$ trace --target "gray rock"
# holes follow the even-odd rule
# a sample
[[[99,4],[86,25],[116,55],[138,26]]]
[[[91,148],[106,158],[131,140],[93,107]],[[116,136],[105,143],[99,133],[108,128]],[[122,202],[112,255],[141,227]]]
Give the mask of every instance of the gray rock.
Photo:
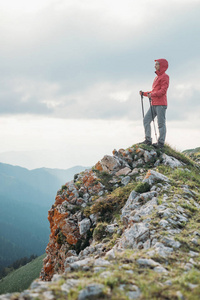
[[[169,165],[171,168],[175,168],[183,166],[183,163],[182,163],[178,160],[175,158],[171,156],[169,156],[164,153],[162,155],[163,162],[161,162],[165,165]]]
[[[133,290],[127,292],[126,294],[128,297],[128,298],[132,300],[133,299],[138,299],[140,297],[141,293],[140,289],[135,285],[133,285],[132,284],[131,289]],[[135,289],[134,292],[133,289],[134,289]]]
[[[106,266],[110,266],[111,264],[109,261],[101,258],[99,258],[95,260],[94,264],[95,268],[96,266],[101,267]]]
[[[195,257],[199,256],[199,253],[197,252],[191,251],[190,249],[189,254],[191,257]]]
[[[185,300],[185,299],[182,293],[180,292],[182,291],[177,291],[176,294],[179,300]]]
[[[84,219],[80,222],[78,222],[79,230],[80,234],[82,235],[86,233],[90,228],[91,224],[90,219],[86,218]]]
[[[200,285],[196,284],[189,283],[187,284],[190,289],[192,290],[198,287]]]
[[[175,241],[174,239],[169,239],[171,238],[164,237],[162,240],[162,242],[168,246],[170,246],[174,248],[180,248],[181,244],[179,241]]]
[[[119,241],[119,246],[122,248],[136,248],[138,243],[141,241],[141,242],[145,242],[149,237],[149,230],[145,225],[144,223],[136,223],[138,224],[133,224],[131,227],[126,229],[121,237]]]
[[[191,241],[192,243],[198,246],[199,244],[197,239],[193,238]]]
[[[140,266],[144,266],[153,267],[151,268],[159,266],[160,264],[151,259],[143,259],[141,258],[137,260],[137,262]]]
[[[46,291],[44,292],[43,293],[44,299],[50,300],[54,300],[55,298],[52,291]]]
[[[169,224],[167,220],[163,219],[161,219],[159,223],[160,226],[164,228],[166,228]]]
[[[129,172],[129,176],[131,176],[139,173],[139,172],[138,168],[134,168],[130,174]]]
[[[105,231],[111,234],[112,234],[117,231],[117,230],[119,226],[117,223],[115,223],[113,224],[107,225]]]
[[[162,174],[153,170],[149,170],[146,175],[143,181],[144,182],[146,182],[150,184],[151,185],[152,185],[157,181],[159,180],[160,182],[160,180],[166,182],[170,181],[169,180],[169,178]]]
[[[158,273],[167,273],[168,271],[162,266],[158,266],[154,268],[154,271]]]
[[[103,294],[103,290],[105,286],[102,284],[89,284],[89,285],[84,288],[84,289],[79,292],[78,300],[93,299],[93,297],[97,297],[102,295]]]
[[[80,283],[80,280],[78,279],[69,279],[65,282],[67,283],[65,283],[61,286],[61,290],[67,293],[68,294],[70,290],[71,289],[76,286]]]
[[[106,257],[111,260],[116,258],[115,252],[114,249],[109,250],[106,254]]]
[[[112,272],[108,271],[106,271],[102,272],[99,276],[101,278],[106,278],[112,276]]]
[[[157,241],[153,247],[154,248],[146,253],[150,256],[150,257],[155,255],[156,254],[157,254],[162,257],[165,258],[166,258],[173,252],[173,248],[167,247],[162,244],[163,243],[158,242]]]
[[[153,191],[149,192],[146,192],[141,194],[138,201],[140,202],[141,201],[146,202],[157,196],[157,192]]]
[[[68,265],[72,268],[70,269],[77,270],[82,267],[87,265],[91,262],[94,261],[90,258],[85,258],[85,259],[77,261],[73,263],[71,263]]]
[[[131,178],[130,176],[125,176],[127,177],[122,178],[121,183],[125,186],[130,182]]]
[[[122,169],[121,168],[118,172],[117,171],[115,175],[117,176],[124,175],[128,175],[131,171],[131,169],[127,167],[126,167]]]

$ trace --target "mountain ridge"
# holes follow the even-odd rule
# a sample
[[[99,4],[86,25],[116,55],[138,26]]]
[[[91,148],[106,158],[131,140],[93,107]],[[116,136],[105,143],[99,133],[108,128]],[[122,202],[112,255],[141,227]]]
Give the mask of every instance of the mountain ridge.
[[[199,299],[200,289],[200,259],[199,254],[200,238],[200,220],[199,216],[200,206],[200,178],[199,167],[194,161],[166,145],[162,151],[142,144],[132,146],[126,149],[113,150],[113,155],[106,155],[93,167],[75,175],[73,180],[63,185],[56,195],[55,202],[49,212],[48,217],[50,224],[51,232],[42,271],[39,279],[32,283],[30,289],[16,295],[16,299],[34,298],[43,299],[61,299],[65,298],[82,300],[87,299],[110,299],[114,300],[141,299]],[[13,295],[8,295],[6,299],[10,299]]]

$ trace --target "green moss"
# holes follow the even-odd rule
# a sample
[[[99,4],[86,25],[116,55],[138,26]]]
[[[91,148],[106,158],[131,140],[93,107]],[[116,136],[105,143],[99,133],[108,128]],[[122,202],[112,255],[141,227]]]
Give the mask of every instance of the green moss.
[[[60,231],[57,236],[56,241],[57,243],[61,245],[65,243],[66,242],[66,238],[64,234]]]
[[[108,224],[104,222],[102,223],[98,223],[94,230],[93,234],[93,238],[97,241],[99,241],[106,237],[107,234],[106,231],[105,231]]]
[[[144,193],[150,191],[150,185],[146,182],[141,182],[138,184],[137,185],[135,188],[135,191],[139,193]]]
[[[96,201],[91,207],[91,213],[97,214],[99,218],[99,222],[100,221],[110,222],[113,218],[113,214],[119,213],[120,209],[123,207],[129,196],[130,192],[134,189],[135,185],[136,184],[130,183],[128,185],[124,187],[120,187],[116,189],[111,193],[105,197],[101,197],[98,199]]]

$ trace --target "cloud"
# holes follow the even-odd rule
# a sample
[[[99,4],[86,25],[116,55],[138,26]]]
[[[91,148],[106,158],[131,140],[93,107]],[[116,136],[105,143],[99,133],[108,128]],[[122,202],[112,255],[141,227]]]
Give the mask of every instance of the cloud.
[[[200,5],[198,1],[171,1],[163,2],[156,0],[150,2],[146,0],[139,1],[87,1],[83,2],[79,0],[57,1],[50,1],[32,2],[30,7],[22,0],[18,2],[10,1],[0,4],[2,25],[0,31],[0,38],[2,55],[0,59],[1,69],[0,79],[1,83],[0,101],[1,107],[1,114],[41,114],[57,118],[80,119],[131,119],[139,120],[141,116],[140,98],[138,93],[139,89],[150,90],[154,76],[154,58],[166,57],[169,61],[170,86],[168,96],[169,101],[168,118],[172,120],[177,119],[181,120],[190,119],[192,111],[195,117],[199,113],[199,70],[195,71],[200,60],[196,37],[200,26],[198,15]],[[18,4],[20,9],[13,10]],[[145,104],[148,110],[148,100]]]

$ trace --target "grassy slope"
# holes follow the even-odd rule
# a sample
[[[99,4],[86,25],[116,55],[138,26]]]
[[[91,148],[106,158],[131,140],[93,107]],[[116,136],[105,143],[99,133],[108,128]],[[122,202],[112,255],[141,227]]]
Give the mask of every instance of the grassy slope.
[[[45,254],[44,254],[26,265],[14,271],[8,275],[0,281],[0,294],[15,292],[20,292],[28,288],[34,279],[38,278],[42,267],[43,260],[45,256]]]

